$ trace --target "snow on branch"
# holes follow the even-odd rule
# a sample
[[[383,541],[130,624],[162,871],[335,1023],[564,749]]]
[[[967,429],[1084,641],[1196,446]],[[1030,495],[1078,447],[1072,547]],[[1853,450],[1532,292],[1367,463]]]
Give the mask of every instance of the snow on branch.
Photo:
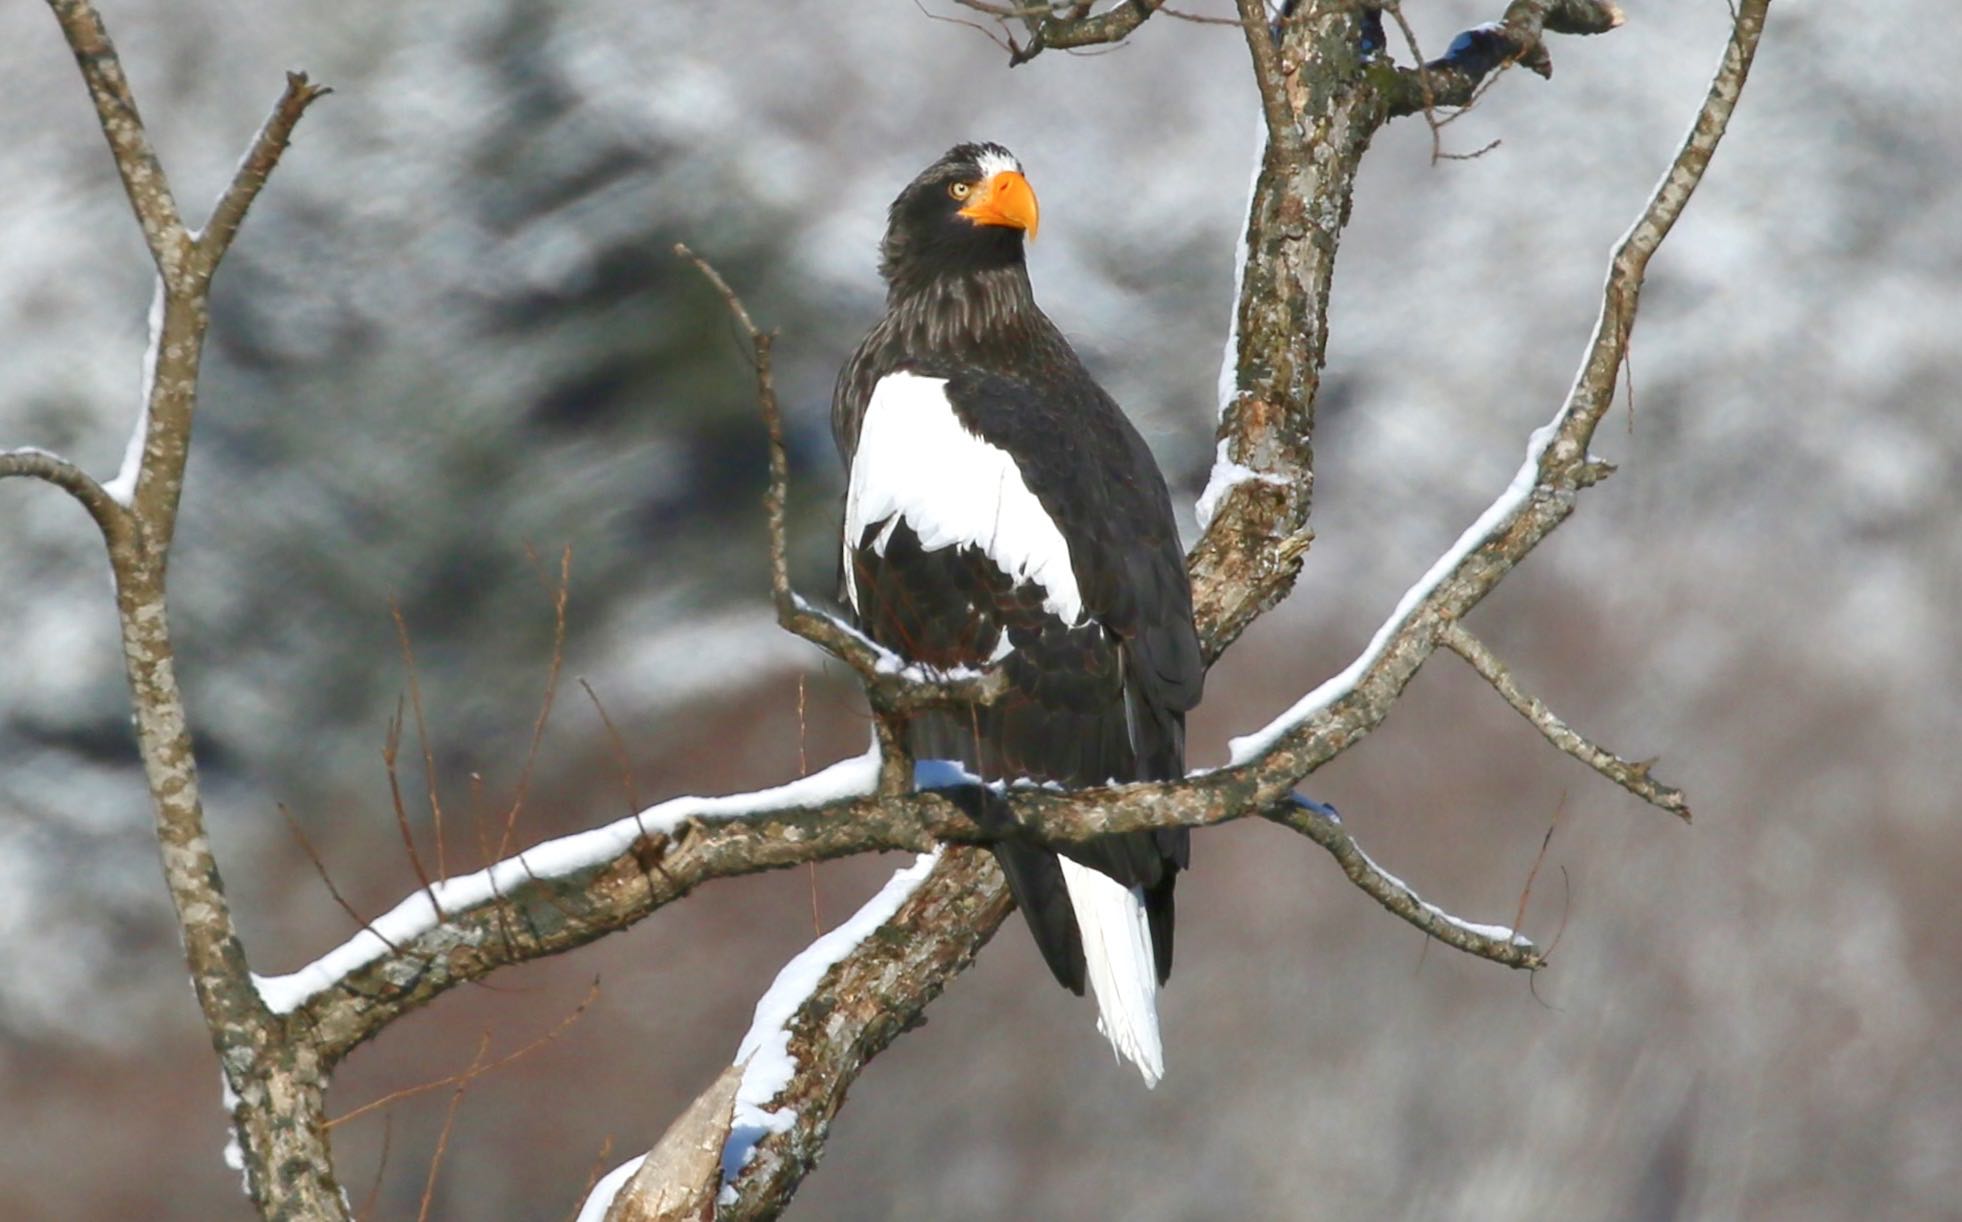
[[[1595,429],[1613,401],[1618,374],[1625,360],[1647,263],[1686,206],[1725,130],[1754,54],[1768,0],[1744,4],[1712,85],[1677,154],[1612,254],[1600,313],[1569,394],[1549,423],[1532,433],[1523,464],[1505,490],[1404,595],[1363,652],[1352,664],[1257,732],[1232,741],[1233,763],[1244,766],[1259,758],[1269,768],[1281,757],[1296,756],[1279,774],[1324,762],[1315,744],[1337,725],[1358,736],[1374,727],[1443,636],[1574,510],[1577,493],[1608,475],[1613,467],[1587,454]]]
[[[1480,926],[1448,917],[1370,863],[1338,821],[1303,816],[1292,786],[1362,733],[1350,718],[1320,716],[1278,733],[1266,750],[1233,766],[1173,783],[1127,785],[1067,792],[1041,787],[998,788],[986,799],[968,779],[922,764],[915,772],[921,792],[873,794],[882,768],[876,749],[775,789],[717,798],[680,797],[594,830],[543,843],[475,873],[419,888],[352,938],[294,974],[254,980],[270,1011],[299,1016],[329,1065],[394,1018],[451,988],[513,963],[564,951],[635,922],[710,880],[873,851],[908,849],[925,852],[942,843],[982,844],[1013,835],[1052,844],[1077,843],[1111,833],[1175,826],[1207,826],[1259,814],[1300,832],[1332,854],[1356,884],[1392,911],[1424,927],[1431,913],[1448,945],[1515,967],[1537,967],[1536,950],[1524,938],[1479,936]],[[1388,704],[1369,713],[1379,721]]]
[[[784,966],[756,1005],[752,1024],[740,1043],[730,1069],[696,1100],[649,1154],[628,1161],[597,1183],[579,1215],[594,1220],[695,1216],[708,1201],[697,1201],[698,1184],[676,1182],[673,1174],[639,1175],[643,1162],[688,1162],[662,1156],[664,1152],[716,1151],[716,1213],[722,1216],[741,1199],[737,1185],[758,1158],[761,1142],[810,1124],[788,1093],[801,1068],[810,1075],[809,1009],[814,998],[841,983],[835,969],[920,891],[948,850],[936,848],[898,872],[847,921],[822,935]],[[758,1169],[764,1181],[776,1157],[765,1157]],[[803,1057],[794,1049],[802,1033]],[[826,1122],[836,1105],[822,1112]]]
[[[793,1020],[818,988],[825,975],[894,914],[915,892],[941,858],[937,848],[900,871],[847,921],[826,933],[788,962],[756,1005],[752,1024],[738,1048],[734,1063],[744,1070],[735,1098],[733,1124],[723,1151],[722,1170],[725,1186],[743,1174],[764,1135],[786,1132],[798,1119],[794,1106],[776,1106],[795,1076],[799,1064],[791,1049]],[[720,1203],[733,1203],[736,1195],[733,1187],[725,1187]]]
[[[1005,881],[991,854],[973,847],[949,847],[873,937],[863,938],[827,972],[784,1024],[796,1062],[794,1072],[770,1100],[785,1126],[758,1137],[740,1172],[727,1184],[717,1216],[727,1220],[776,1217],[822,1154],[830,1125],[857,1076],[872,1058],[919,1021],[918,1015],[978,953],[1013,909]]]
[[[724,1222],[777,1216],[820,1155],[831,1123],[864,1064],[915,1024],[918,1014],[983,947],[1012,909],[1005,881],[988,852],[954,845],[900,873],[848,923],[878,934],[867,938],[857,928],[843,957],[819,949],[833,934],[792,961],[758,1007],[758,1020],[742,1045],[767,1050],[781,1044],[795,1072],[756,1105],[769,1123],[766,1131],[731,1141],[737,1092],[761,1094],[760,1084],[745,1087],[743,1081],[773,1063],[738,1060],[686,1109],[643,1160],[632,1160],[598,1183],[579,1216],[588,1222],[701,1217],[719,1195],[713,1214]],[[680,1176],[650,1174],[643,1170],[661,1161],[681,1168]],[[907,892],[895,910],[872,922],[903,887]],[[814,972],[816,953],[833,962]],[[715,1156],[706,1166],[698,1158],[704,1150]]]
[[[1403,880],[1379,866],[1353,839],[1330,809],[1299,799],[1281,804],[1267,813],[1269,818],[1309,837],[1334,856],[1352,882],[1385,908],[1447,946],[1521,970],[1535,971],[1546,963],[1545,953],[1531,940],[1510,927],[1465,921],[1426,900]]]
[[[675,836],[693,819],[731,819],[821,804],[870,792],[878,768],[876,754],[867,752],[780,787],[724,797],[680,796],[600,827],[547,841],[476,872],[439,881],[414,892],[341,945],[291,974],[253,979],[266,1006],[277,1015],[287,1013],[347,979],[350,974],[423,939],[441,927],[532,885],[550,884],[590,872],[632,852],[640,842]]]

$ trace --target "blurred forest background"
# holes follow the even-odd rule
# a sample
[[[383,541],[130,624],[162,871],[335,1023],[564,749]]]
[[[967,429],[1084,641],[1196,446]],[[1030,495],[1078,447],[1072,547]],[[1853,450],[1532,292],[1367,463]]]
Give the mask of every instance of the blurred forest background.
[[[1087,1005],[1054,988],[1018,921],[858,1086],[795,1210],[806,1218],[1962,1217],[1962,750],[1961,532],[1962,100],[1947,5],[1913,0],[1889,8],[1777,5],[1754,77],[1703,190],[1654,265],[1634,346],[1633,395],[1596,446],[1622,469],[1471,621],[1528,685],[1579,728],[1687,789],[1698,821],[1686,828],[1555,753],[1454,657],[1434,659],[1381,732],[1310,780],[1383,864],[1471,920],[1511,922],[1541,838],[1559,820],[1524,925],[1559,949],[1537,982],[1426,944],[1288,832],[1250,820],[1199,837],[1165,1012],[1170,1078],[1151,1094],[1110,1058]],[[389,602],[412,629],[456,870],[479,858],[464,812],[508,803],[545,685],[557,554],[573,548],[567,676],[515,834],[527,842],[620,816],[631,800],[579,675],[622,727],[639,799],[762,787],[860,748],[867,729],[852,683],[770,625],[760,509],[765,457],[742,354],[713,295],[667,249],[683,238],[718,263],[780,340],[780,382],[794,432],[796,572],[807,593],[830,593],[839,475],[825,424],[832,374],[880,306],[874,248],[891,195],[955,140],[1000,139],[1023,158],[1045,209],[1031,264],[1039,298],[1146,432],[1185,505],[1203,485],[1257,109],[1238,31],[1157,18],[1120,50],[1008,68],[987,38],[902,0],[847,4],[124,0],[103,7],[189,213],[202,216],[293,65],[337,90],[310,114],[219,276],[197,442],[173,573],[174,619],[219,855],[258,970],[289,971],[351,933],[276,808],[290,806],[353,905],[374,914],[415,886],[392,820],[380,745],[406,685]],[[1315,542],[1300,587],[1217,667],[1191,736],[1197,765],[1350,659],[1401,592],[1497,492],[1565,391],[1597,306],[1606,253],[1663,167],[1704,89],[1729,19],[1722,0],[1655,0],[1611,37],[1555,40],[1551,82],[1513,72],[1445,140],[1482,158],[1433,164],[1420,120],[1386,130],[1367,163],[1339,273],[1319,436]],[[132,744],[103,560],[84,515],[52,490],[15,481],[0,494],[0,1215],[17,1219],[239,1217],[214,1062],[185,983]],[[642,1149],[728,1059],[777,966],[879,884],[896,858],[720,883],[626,935],[448,997],[355,1055],[336,1080],[336,1111],[463,1069],[485,1031],[497,1056],[554,1027],[601,980],[593,1008],[554,1041],[474,1085],[460,1106],[434,1205],[439,1218],[562,1218],[591,1170]],[[135,408],[151,273],[73,62],[42,5],[7,5],[0,26],[0,443],[46,445],[113,475]],[[336,1128],[344,1184],[380,1218],[413,1217],[450,1092],[438,1090]],[[1431,55],[1498,1],[1421,0],[1406,7]]]

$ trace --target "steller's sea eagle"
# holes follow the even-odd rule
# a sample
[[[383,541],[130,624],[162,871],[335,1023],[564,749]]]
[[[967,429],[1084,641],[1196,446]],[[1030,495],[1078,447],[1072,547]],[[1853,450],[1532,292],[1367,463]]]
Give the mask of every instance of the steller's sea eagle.
[[[936,668],[1002,666],[1013,690],[992,706],[915,714],[907,727],[915,758],[954,760],[985,781],[1025,779],[1076,787],[1182,777],[1185,713],[1199,701],[1204,673],[1184,560],[1166,484],[1144,441],[1034,301],[1023,248],[1038,226],[1037,200],[1016,159],[998,144],[968,143],[953,148],[910,183],[892,204],[880,255],[888,308],[842,369],[833,397],[832,428],[849,475],[842,534],[842,593],[863,632],[909,661]],[[1057,852],[1020,840],[993,849],[1049,967],[1067,989],[1094,992],[1104,1035],[1154,1085],[1164,1071],[1155,995],[1171,968],[1176,874],[1188,865],[1188,831],[1175,829],[1109,836]]]

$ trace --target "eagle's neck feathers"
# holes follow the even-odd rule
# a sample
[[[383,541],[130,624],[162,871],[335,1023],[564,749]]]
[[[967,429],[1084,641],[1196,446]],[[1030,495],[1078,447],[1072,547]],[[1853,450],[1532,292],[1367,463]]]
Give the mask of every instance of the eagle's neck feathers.
[[[1018,264],[912,281],[896,278],[889,287],[887,313],[880,325],[887,341],[899,351],[978,360],[993,365],[1035,347],[1045,347],[1053,328],[1036,305],[1025,265]]]

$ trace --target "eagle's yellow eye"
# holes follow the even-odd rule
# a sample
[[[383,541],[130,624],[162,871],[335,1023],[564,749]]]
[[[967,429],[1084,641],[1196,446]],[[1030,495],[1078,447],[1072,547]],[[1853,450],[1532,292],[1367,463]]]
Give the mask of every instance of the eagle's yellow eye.
[[[970,195],[972,188],[971,184],[964,182],[955,182],[949,185],[949,193],[955,200],[964,200]]]

